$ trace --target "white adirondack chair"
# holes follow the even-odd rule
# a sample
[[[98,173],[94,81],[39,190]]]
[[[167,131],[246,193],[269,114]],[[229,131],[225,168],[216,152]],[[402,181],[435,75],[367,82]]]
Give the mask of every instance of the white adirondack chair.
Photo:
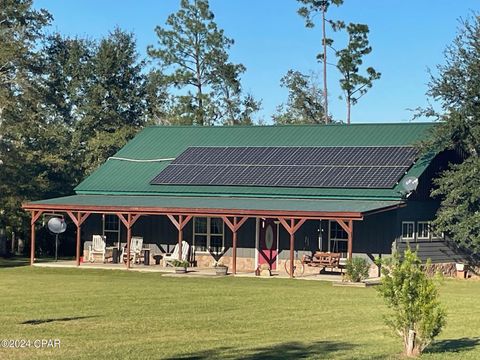
[[[106,244],[106,238],[105,236],[97,235],[93,235],[92,238],[92,243],[89,247],[89,261],[94,263],[95,259],[94,254],[98,254],[102,255],[102,262],[105,262]]]
[[[163,261],[164,259],[164,265],[165,267],[169,265],[173,266],[172,262],[175,260],[187,260],[190,246],[189,245],[186,241],[182,241],[182,253],[180,256],[179,251],[179,244],[177,243],[174,248],[173,252],[170,254],[164,254]]]
[[[137,261],[140,262],[141,255],[143,244],[143,237],[139,237],[135,236],[131,238],[130,255],[130,257],[133,257],[133,262],[136,263]],[[127,246],[124,246],[122,250],[121,259],[126,262],[127,250]]]

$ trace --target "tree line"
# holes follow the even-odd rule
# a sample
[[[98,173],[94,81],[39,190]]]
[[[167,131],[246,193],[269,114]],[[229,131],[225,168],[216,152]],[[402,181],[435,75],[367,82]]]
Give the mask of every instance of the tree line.
[[[179,10],[168,17],[164,26],[156,26],[157,43],[148,46],[146,59],[139,55],[134,34],[115,27],[105,38],[97,40],[79,37],[70,37],[47,31],[54,18],[47,10],[33,8],[33,0],[1,0],[0,13],[0,177],[0,227],[23,228],[27,217],[20,209],[22,201],[71,194],[74,186],[116,152],[143,127],[150,124],[211,126],[216,125],[251,125],[255,123],[255,115],[261,107],[261,101],[243,90],[240,77],[246,72],[245,65],[230,61],[229,50],[235,43],[218,26],[207,0],[181,0]],[[288,102],[279,106],[272,119],[275,124],[305,123],[322,123],[325,115],[326,97],[317,88],[315,76],[290,70],[281,81],[281,85],[289,89]],[[313,1],[311,7],[324,6]]]
[[[168,17],[165,24],[156,28],[157,42],[148,47],[146,59],[139,55],[134,34],[117,28],[99,40],[48,33],[48,27],[53,19],[49,11],[33,9],[33,0],[0,0],[0,228],[27,229],[27,216],[21,209],[22,201],[49,198],[71,194],[75,185],[117,151],[143,127],[150,124],[211,126],[216,125],[252,125],[262,102],[242,88],[241,78],[246,70],[245,65],[231,61],[228,50],[235,44],[215,22],[208,0],[181,0],[179,10]],[[428,95],[441,105],[441,111],[430,108],[420,110],[421,115],[434,117],[440,124],[427,140],[425,148],[435,150],[447,147],[460,147],[466,155],[466,162],[453,166],[438,179],[432,195],[441,197],[442,203],[435,225],[463,246],[480,253],[478,178],[480,84],[480,20],[475,13],[470,20],[463,22],[459,35],[445,53],[446,64],[438,67],[438,75],[432,76]],[[332,6],[341,6],[344,0],[297,0],[299,4],[298,14],[305,19],[306,28],[310,28],[320,24],[322,28],[321,51],[317,57],[323,68],[322,77],[315,72],[305,74],[292,68],[281,80],[280,85],[288,90],[288,100],[279,106],[272,118],[274,124],[323,124],[331,122],[350,123],[351,106],[358,102],[380,77],[380,73],[364,64],[365,57],[373,51],[368,41],[369,27],[365,24],[348,23],[328,16]],[[336,119],[328,110],[327,72],[338,71],[347,111],[346,120]],[[336,44],[326,32],[342,34],[343,44]]]

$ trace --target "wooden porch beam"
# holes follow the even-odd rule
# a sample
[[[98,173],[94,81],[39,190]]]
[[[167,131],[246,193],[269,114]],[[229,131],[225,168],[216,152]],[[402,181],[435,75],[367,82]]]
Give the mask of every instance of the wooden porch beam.
[[[120,206],[109,206],[91,205],[78,207],[78,205],[47,205],[25,204],[22,208],[28,211],[37,210],[50,211],[78,211],[104,214],[103,213],[115,214],[132,212],[133,213],[140,213],[144,215],[165,215],[169,214],[174,215],[184,212],[194,216],[208,217],[237,216],[278,218],[277,217],[301,219],[304,218],[314,220],[334,220],[338,218],[357,220],[363,220],[364,214],[369,214],[371,213],[353,212],[334,212],[328,211],[318,212],[306,211],[268,210],[240,209],[208,209],[163,207],[144,207]],[[387,208],[384,211],[395,209],[399,206]]]
[[[184,221],[179,222],[180,228],[183,229],[188,223],[192,218],[192,215],[188,215],[182,220]]]
[[[248,217],[242,217],[237,223],[235,226],[235,230],[238,231],[243,224],[250,218]]]
[[[239,221],[237,216],[233,216],[233,224],[227,216],[222,216],[223,221],[225,222],[232,232],[232,246],[233,268],[232,270],[233,274],[236,274],[236,270],[237,266],[236,262],[237,258],[237,241],[238,237],[237,233],[241,226],[245,223],[248,218],[249,217],[242,217]]]
[[[78,212],[77,215],[76,220],[77,218],[76,227],[76,265],[80,267],[80,258],[81,240],[81,226],[84,220],[82,222],[82,216],[81,212]]]
[[[41,210],[37,211],[32,211],[31,226],[31,241],[30,246],[31,244],[30,259],[30,265],[34,265],[35,255],[35,224],[39,217],[40,217],[44,211]]]
[[[79,221],[76,215],[71,211],[66,211],[67,214],[75,225],[78,227],[79,223]]]
[[[306,219],[300,219],[296,225],[295,225],[293,229],[293,233],[297,232],[300,227],[305,223]]]
[[[178,237],[179,255],[179,260],[183,260],[182,258],[182,254],[183,248],[182,250],[183,232],[183,225],[182,227],[183,221],[183,215],[179,215],[178,218]]]
[[[126,226],[127,228],[127,261],[126,263],[127,269],[130,269],[130,256],[131,242],[131,238],[132,218],[132,214],[130,213],[128,213],[126,222],[127,222]]]
[[[85,213],[79,217],[79,225],[82,225],[87,219],[91,213],[92,212],[87,212]],[[80,212],[79,214],[81,214]]]
[[[287,222],[285,219],[286,218],[281,218],[279,217],[278,219],[283,226],[287,231],[290,235],[292,231],[292,228]],[[292,218],[291,220],[293,220]]]
[[[231,222],[227,216],[222,216],[222,218],[224,222],[229,228],[233,233],[235,230],[235,225]],[[234,222],[236,221],[236,217],[234,217]]]
[[[352,220],[348,220],[348,225],[351,230],[349,234],[348,232],[348,258],[351,259],[352,259],[353,251],[353,222]]]
[[[295,219],[292,218],[291,221],[290,227],[292,230],[290,233],[290,278],[293,278],[294,276],[293,271],[294,273],[294,232],[293,230],[295,226]]]
[[[117,215],[120,220],[121,220],[125,227],[129,228],[129,222],[122,213],[115,213],[115,215]],[[130,213],[126,216],[128,217],[130,214]]]
[[[290,218],[290,225],[287,221],[287,219],[279,217],[278,219],[280,222],[290,235],[290,277],[293,278],[294,276],[293,272],[294,266],[294,236],[295,234],[305,222],[307,219],[305,218],[299,219],[297,223],[295,218]]]
[[[143,214],[137,214],[133,215],[133,216],[131,225],[133,226],[136,222],[142,215]]]
[[[173,224],[177,229],[178,230],[180,230],[180,225],[179,221],[176,220],[178,219],[175,219],[174,215],[168,214],[167,215],[167,216]]]
[[[352,221],[348,219],[346,224],[343,219],[336,219],[337,223],[348,233],[346,234],[351,234],[352,232]]]
[[[35,214],[35,211],[32,211],[32,216],[31,223],[35,223],[43,213],[45,211],[40,210]],[[33,215],[34,213],[35,215]]]

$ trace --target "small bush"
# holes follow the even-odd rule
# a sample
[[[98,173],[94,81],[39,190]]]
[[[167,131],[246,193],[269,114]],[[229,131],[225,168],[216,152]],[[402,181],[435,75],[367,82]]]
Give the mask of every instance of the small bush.
[[[176,267],[180,267],[187,268],[189,266],[189,262],[188,261],[178,260],[173,260],[172,263],[173,266]]]
[[[383,278],[382,284],[377,289],[392,312],[386,317],[386,323],[402,338],[406,356],[419,356],[423,351],[441,331],[445,323],[446,314],[438,299],[438,290],[434,278],[428,276],[425,269],[429,267],[429,262],[423,265],[416,252],[407,249],[401,259],[398,253],[385,262],[382,268]]]
[[[346,266],[346,275],[347,279],[353,282],[359,282],[367,278],[368,278],[370,265],[366,259],[358,257],[348,259]]]

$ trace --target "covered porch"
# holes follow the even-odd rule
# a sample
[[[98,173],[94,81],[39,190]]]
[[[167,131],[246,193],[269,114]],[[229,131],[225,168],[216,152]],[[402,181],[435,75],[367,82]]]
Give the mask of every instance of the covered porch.
[[[117,195],[77,195],[25,204],[23,208],[31,212],[30,262],[33,266],[35,259],[35,242],[36,224],[43,214],[49,213],[62,214],[70,219],[76,228],[76,249],[74,266],[81,266],[82,250],[82,243],[91,239],[82,238],[82,228],[90,217],[112,215],[117,216],[124,230],[126,253],[130,254],[132,243],[132,228],[143,218],[152,217],[163,219],[173,226],[176,232],[176,243],[181,255],[185,231],[189,231],[195,218],[220,219],[231,238],[231,254],[229,262],[231,273],[237,274],[238,234],[248,221],[255,222],[255,243],[259,242],[258,225],[266,220],[274,221],[278,229],[288,234],[288,257],[284,261],[290,277],[294,276],[295,250],[299,240],[295,236],[307,221],[333,221],[340,226],[346,234],[346,257],[351,258],[353,253],[354,223],[362,221],[366,215],[392,210],[404,205],[402,202],[394,201],[304,199],[285,198],[275,199],[271,198],[195,197],[185,197]],[[131,256],[127,256],[124,264],[110,264],[116,267],[122,266],[128,269],[141,267],[132,264]],[[255,267],[260,263],[255,257]],[[143,236],[138,231],[134,236]],[[153,264],[149,269],[158,268]]]

